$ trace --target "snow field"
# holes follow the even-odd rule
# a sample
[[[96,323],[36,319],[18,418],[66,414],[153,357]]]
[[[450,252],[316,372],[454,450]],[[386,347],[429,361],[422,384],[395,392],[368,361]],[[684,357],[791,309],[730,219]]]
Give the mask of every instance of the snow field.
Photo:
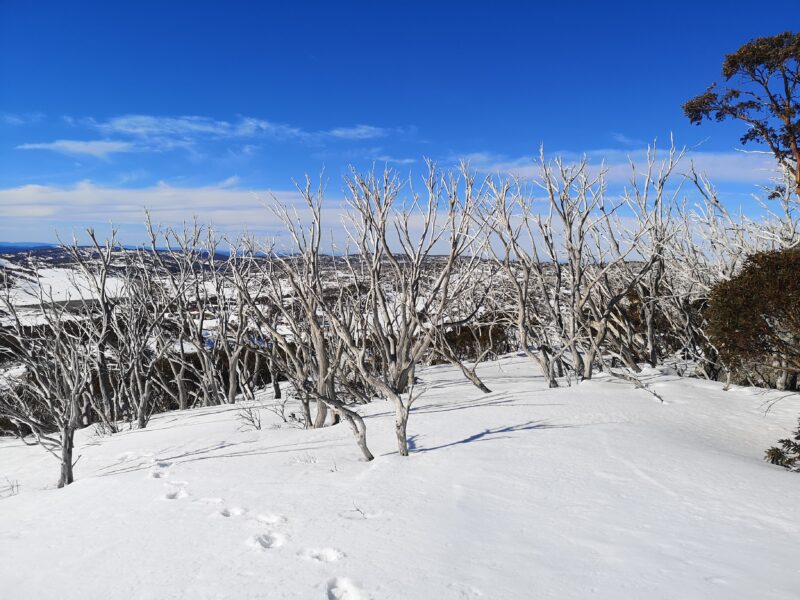
[[[0,598],[123,599],[391,599],[532,598],[795,599],[800,578],[796,558],[800,519],[795,507],[800,477],[762,462],[763,450],[790,431],[800,410],[800,400],[792,396],[764,412],[777,393],[739,387],[724,393],[720,384],[648,372],[643,377],[666,401],[608,377],[550,391],[526,358],[511,356],[478,369],[492,393],[484,396],[447,365],[421,370],[425,390],[410,419],[411,457],[397,457],[390,404],[380,401],[363,408],[375,461],[364,463],[346,425],[311,431],[282,426],[265,410],[263,430],[241,432],[235,408],[228,406],[156,415],[147,429],[101,438],[79,431],[75,485],[53,490],[59,464],[40,449],[26,447],[14,440],[0,440],[0,476],[21,482],[20,494],[0,501]]]

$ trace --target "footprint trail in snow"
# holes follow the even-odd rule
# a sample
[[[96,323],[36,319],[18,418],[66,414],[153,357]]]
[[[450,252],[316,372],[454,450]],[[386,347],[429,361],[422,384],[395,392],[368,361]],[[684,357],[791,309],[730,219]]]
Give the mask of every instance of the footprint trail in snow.
[[[337,577],[329,581],[326,586],[327,600],[362,600],[362,595],[360,590],[349,578],[343,577]]]
[[[363,596],[358,586],[347,577],[335,577],[325,584],[326,599],[331,600],[362,600]],[[286,544],[287,536],[283,533],[273,530],[252,535],[246,541],[247,545],[259,551],[266,551],[280,548]],[[346,557],[344,553],[336,548],[326,547],[317,548],[313,547],[297,551],[298,558],[315,563],[335,563]],[[189,482],[173,480],[164,483],[171,488],[161,499],[168,500],[180,500],[190,496],[185,487]],[[153,466],[146,476],[151,479],[166,479],[170,474],[170,470],[174,462],[153,460]],[[220,508],[208,517],[227,519],[248,515],[249,509],[237,506]],[[255,515],[254,520],[259,523],[273,527],[287,523],[286,517],[271,512]],[[194,500],[202,504],[219,505],[225,503],[222,497],[204,497]],[[367,518],[362,512],[361,517]]]
[[[276,532],[269,532],[262,534],[256,534],[247,539],[247,544],[254,548],[262,550],[272,549],[282,547],[286,540],[283,534]]]

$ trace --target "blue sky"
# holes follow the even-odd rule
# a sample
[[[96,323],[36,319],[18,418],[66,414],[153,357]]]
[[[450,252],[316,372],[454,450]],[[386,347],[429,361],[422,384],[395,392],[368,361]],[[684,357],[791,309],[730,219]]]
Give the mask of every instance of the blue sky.
[[[229,230],[246,228],[269,233],[271,225],[262,206],[270,191],[289,199],[293,179],[325,168],[331,197],[341,196],[340,177],[350,163],[364,169],[375,163],[421,172],[424,156],[446,166],[466,157],[480,171],[526,170],[541,143],[550,154],[604,156],[611,166],[640,155],[649,140],[666,144],[671,132],[679,145],[692,146],[695,159],[734,203],[743,201],[767,176],[764,158],[737,152],[740,128],[731,124],[689,125],[679,106],[718,77],[723,56],[750,39],[793,28],[784,11],[760,10],[749,2],[670,3],[620,2],[400,2],[62,2],[0,0],[0,241],[49,241],[83,226],[114,222],[135,242],[143,208],[151,207],[160,221],[173,222],[196,214]]]

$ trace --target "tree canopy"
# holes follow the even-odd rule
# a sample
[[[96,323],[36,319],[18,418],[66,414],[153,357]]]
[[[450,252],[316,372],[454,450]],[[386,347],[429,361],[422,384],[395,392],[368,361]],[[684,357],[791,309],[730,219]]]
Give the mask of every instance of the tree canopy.
[[[800,190],[800,99],[797,94],[800,83],[800,33],[785,32],[774,36],[757,38],[743,45],[735,52],[726,56],[722,66],[722,75],[729,86],[718,86],[714,83],[703,93],[687,101],[683,106],[684,112],[692,123],[699,124],[705,119],[721,121],[731,118],[747,123],[749,129],[740,137],[743,144],[750,142],[766,144],[781,165],[793,179],[796,189]]]

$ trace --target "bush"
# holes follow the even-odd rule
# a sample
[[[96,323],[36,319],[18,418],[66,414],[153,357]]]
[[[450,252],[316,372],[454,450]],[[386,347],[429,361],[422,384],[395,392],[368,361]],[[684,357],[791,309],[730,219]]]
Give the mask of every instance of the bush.
[[[758,253],[749,257],[739,275],[716,286],[711,292],[708,313],[708,335],[719,351],[721,359],[736,373],[762,380],[763,384],[784,389],[792,389],[796,386],[797,374],[800,370],[800,248]]]
[[[793,433],[793,437],[779,440],[780,447],[772,447],[767,450],[765,454],[765,459],[773,464],[779,465],[791,470],[800,470],[800,418],[798,421],[798,427]]]

